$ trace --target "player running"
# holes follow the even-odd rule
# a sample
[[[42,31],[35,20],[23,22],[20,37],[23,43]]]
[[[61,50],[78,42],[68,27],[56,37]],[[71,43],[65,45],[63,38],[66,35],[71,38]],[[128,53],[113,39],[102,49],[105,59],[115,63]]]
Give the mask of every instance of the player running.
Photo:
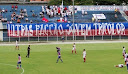
[[[19,47],[18,40],[16,40],[16,45],[15,49],[17,50],[18,49],[19,51]]]
[[[115,65],[115,67],[123,68],[125,66],[122,64],[117,64],[119,65]]]
[[[58,56],[57,62],[55,63],[58,63],[59,59],[60,59],[63,64],[63,60],[61,59],[60,48],[56,47]]]
[[[125,59],[125,55],[126,51],[125,53],[125,47],[123,45],[123,53],[122,51],[123,55],[124,60]]]
[[[27,49],[28,52],[26,56],[27,57],[29,58],[30,52],[31,48],[30,50],[30,44]]]
[[[127,69],[128,72],[128,55],[127,58],[125,58]]]
[[[83,49],[83,57],[85,63],[86,61],[86,51],[87,50]]]
[[[74,50],[76,55],[76,47],[75,43],[73,44],[72,55]]]
[[[18,60],[17,65],[17,69],[19,69],[19,64],[21,69],[21,57],[19,53],[18,56]]]
[[[125,55],[123,56],[125,56],[124,61],[126,57],[127,58],[128,55],[125,51]],[[125,64],[126,66],[126,62],[125,60]]]

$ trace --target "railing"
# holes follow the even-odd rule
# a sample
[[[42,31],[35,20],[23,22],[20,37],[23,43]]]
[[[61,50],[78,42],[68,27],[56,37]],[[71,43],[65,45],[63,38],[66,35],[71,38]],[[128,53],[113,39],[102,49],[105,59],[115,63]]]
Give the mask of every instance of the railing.
[[[86,41],[87,40],[115,40],[128,39],[128,34],[122,35],[121,34],[117,35],[111,35],[113,34],[109,35],[102,35],[104,34],[98,35],[94,35],[94,31],[95,33],[94,29],[93,32],[91,36],[85,34],[84,36],[77,36],[75,32],[74,37],[75,40],[73,40],[73,34],[72,36],[70,35],[69,37],[68,32],[63,32],[67,35],[63,36],[62,35],[60,36],[56,35],[58,36],[47,36],[49,35],[42,37],[44,36],[39,36],[39,35],[36,37],[30,37],[29,35],[25,37],[19,37],[21,36],[17,37],[12,37],[8,36],[8,32],[7,31],[3,33],[3,40],[6,42],[13,42],[17,40],[20,42],[26,41],[30,42],[28,41],[38,41],[36,42],[43,41],[47,42],[50,41],[71,41],[82,40]]]

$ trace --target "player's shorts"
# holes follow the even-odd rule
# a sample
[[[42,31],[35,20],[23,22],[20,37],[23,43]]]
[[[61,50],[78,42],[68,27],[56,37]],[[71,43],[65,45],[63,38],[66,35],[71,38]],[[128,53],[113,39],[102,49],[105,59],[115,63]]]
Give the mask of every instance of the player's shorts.
[[[83,56],[83,58],[86,58],[86,56]]]
[[[17,43],[16,46],[19,46]]]
[[[74,50],[76,50],[76,48],[71,49]]]
[[[61,58],[61,56],[58,56],[58,58]]]
[[[21,62],[16,63],[19,64],[21,64]]]

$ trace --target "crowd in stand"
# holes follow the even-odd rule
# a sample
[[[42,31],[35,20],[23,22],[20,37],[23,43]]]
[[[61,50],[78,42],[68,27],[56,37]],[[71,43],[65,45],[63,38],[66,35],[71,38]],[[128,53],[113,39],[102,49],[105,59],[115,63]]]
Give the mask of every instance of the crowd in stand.
[[[11,14],[11,22],[16,21],[18,22],[16,23],[21,23],[20,19],[21,21],[21,19],[25,19],[26,22],[28,22],[28,17],[27,10],[25,9],[20,9],[20,14],[16,14],[17,10],[18,10],[18,6],[16,5],[17,6],[12,5],[12,10],[10,11],[14,13]]]
[[[21,23],[21,20],[25,20],[24,21],[29,23],[33,23],[33,21],[38,21],[36,20],[32,20],[28,18],[29,16],[30,18],[30,15],[28,16],[28,13],[27,12],[29,12],[29,14],[31,14],[32,18],[40,17],[42,19],[40,20],[47,23],[48,22],[49,22],[48,18],[60,17],[58,18],[60,19],[56,19],[55,22],[71,22],[67,20],[69,19],[67,18],[72,17],[73,13],[73,6],[71,6],[65,7],[61,5],[62,6],[54,6],[56,5],[50,6],[42,6],[42,10],[40,12],[36,13],[35,14],[34,10],[20,9],[18,9],[18,5],[12,5],[11,8],[10,12],[12,12],[10,15],[11,15],[10,20],[8,19],[7,21],[7,18],[2,16],[2,14],[7,13],[9,12],[9,10],[2,8],[4,9],[0,9],[0,21],[9,23],[18,22],[16,23]],[[82,16],[87,15],[89,14],[87,13],[89,12],[85,11],[85,9],[82,9],[81,12]],[[92,22],[100,22],[102,21],[93,17],[92,18]],[[74,14],[77,14],[78,10],[77,12],[77,8],[74,8]],[[118,17],[116,13],[115,16],[116,19]],[[116,8],[115,12],[119,11],[117,9]],[[17,13],[17,11],[20,11],[20,13]],[[46,17],[47,16],[49,17]]]
[[[73,15],[73,6],[69,6],[69,8],[61,6],[56,6],[52,5],[54,6],[42,6],[42,13],[40,14],[45,14],[46,13],[48,17],[49,15],[49,18],[60,16],[60,19],[57,19],[58,22],[67,22],[67,17],[69,17]],[[75,7],[75,13],[77,13],[77,9]]]
[[[4,13],[7,13],[8,12],[7,9],[3,9],[5,8],[1,9],[0,10],[0,22],[7,22],[7,18],[5,18],[1,15]]]
[[[50,18],[56,17],[60,17],[61,18],[54,21],[61,22],[67,22],[67,17],[69,17],[73,15],[73,6],[69,6],[69,8],[61,6],[56,6],[52,5],[54,6],[42,6],[42,11],[38,13],[40,14],[35,14],[34,10],[30,10],[31,13],[32,11],[32,17],[38,17],[42,18],[42,21],[47,22],[48,22],[48,19],[43,15],[46,15]],[[2,15],[3,13],[7,13],[8,11],[8,10],[3,8],[2,11],[0,8],[0,21],[5,22],[11,23],[15,21],[18,23],[22,22],[20,20],[22,19],[26,21],[26,22],[30,21],[31,24],[33,21],[34,20],[30,20],[27,18],[29,17],[27,13],[27,9],[19,9],[20,10],[20,14],[15,13],[19,10],[18,9],[18,5],[12,5],[11,8],[10,12],[13,12],[9,15],[11,15],[10,20],[7,20],[6,16],[5,19]],[[77,13],[77,9],[75,9],[75,13]]]

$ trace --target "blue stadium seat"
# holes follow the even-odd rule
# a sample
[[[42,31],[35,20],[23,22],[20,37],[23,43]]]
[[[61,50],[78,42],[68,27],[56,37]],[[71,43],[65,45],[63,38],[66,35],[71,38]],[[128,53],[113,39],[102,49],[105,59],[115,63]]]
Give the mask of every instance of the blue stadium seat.
[[[80,23],[91,22],[92,20],[92,14],[101,14],[101,13],[105,14],[105,15],[107,19],[103,20],[100,21],[102,22],[126,22],[126,19],[123,17],[122,16],[120,12],[115,13],[114,11],[88,11],[87,10],[88,14],[83,16],[81,13],[81,11],[78,11],[76,15],[75,13],[75,21],[76,23]],[[18,5],[18,9],[16,13],[16,14],[20,14],[20,9],[27,9],[28,18],[29,20],[33,20],[33,23],[37,23],[42,22],[42,17],[41,19],[39,14],[42,10],[42,9],[40,5]],[[12,15],[13,11],[11,11],[11,5],[0,5],[0,9],[4,9],[2,8],[9,10],[7,11],[9,12],[5,13],[2,14],[4,18],[6,17],[9,22],[11,19],[11,13]],[[50,22],[58,22],[56,20],[60,18],[59,16],[50,18],[45,14],[44,13],[45,19],[46,17],[49,21]],[[32,17],[32,12],[29,12],[33,10],[36,15],[39,15],[36,17]],[[72,16],[71,16],[67,18],[68,20],[72,22],[73,20]],[[21,23],[27,23],[25,21],[25,17],[24,19],[21,19]],[[118,16],[118,18],[113,17],[115,16],[116,13]],[[15,20],[13,23],[17,23]]]

